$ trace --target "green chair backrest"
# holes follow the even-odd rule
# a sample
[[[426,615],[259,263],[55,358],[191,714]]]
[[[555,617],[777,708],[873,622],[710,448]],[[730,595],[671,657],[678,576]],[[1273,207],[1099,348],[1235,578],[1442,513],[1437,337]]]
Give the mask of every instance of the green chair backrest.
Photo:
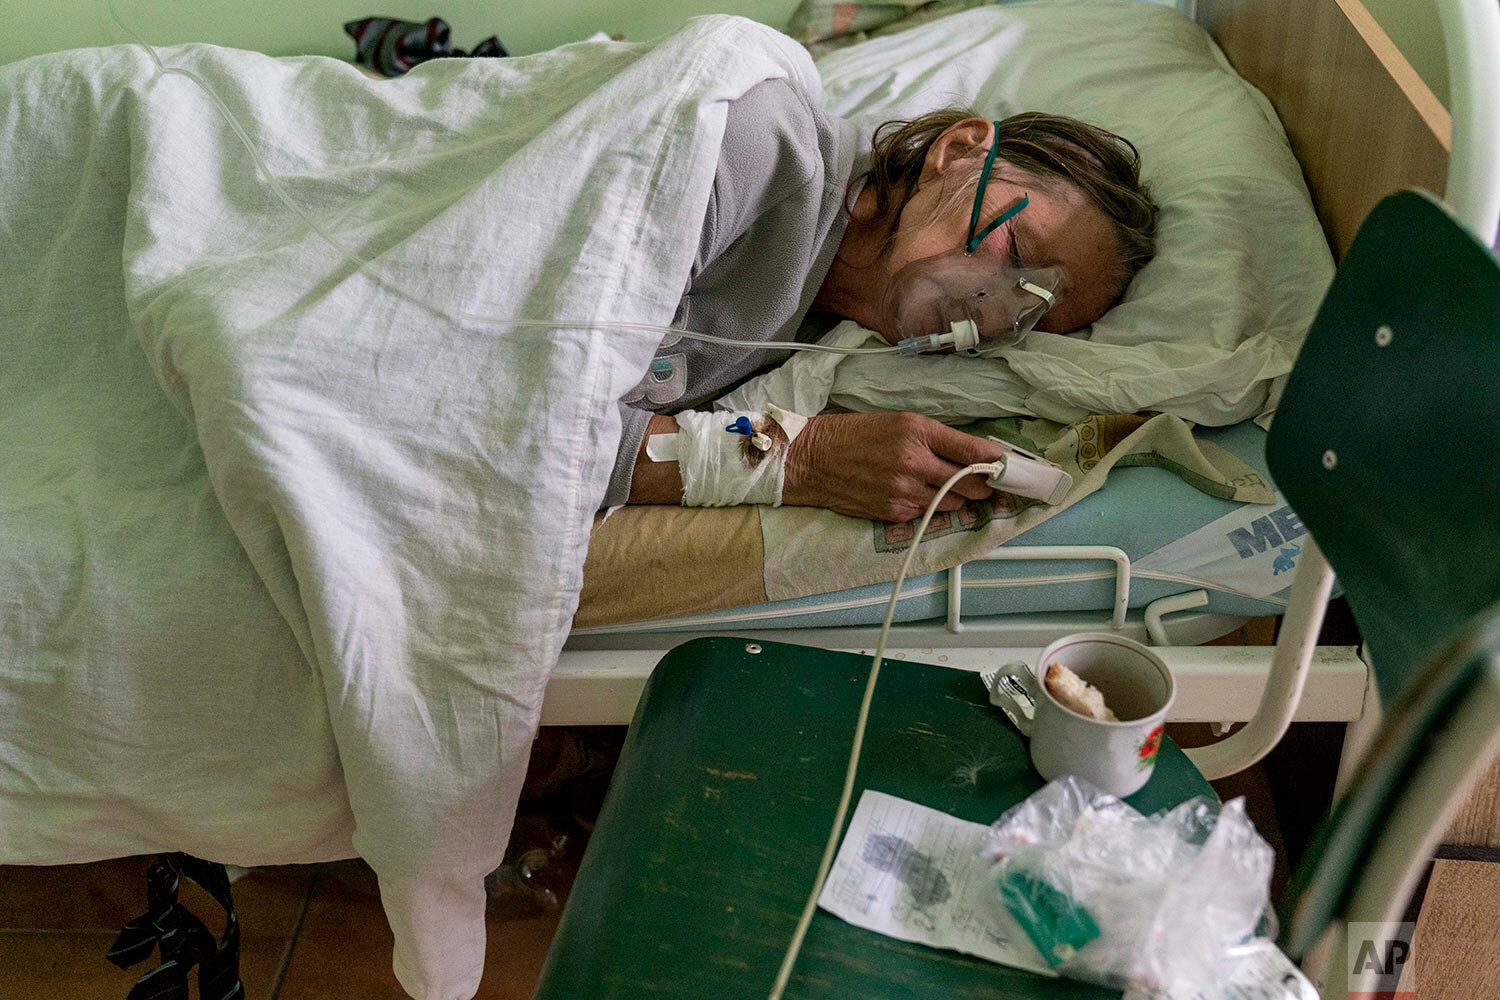
[[[1382,200],[1363,224],[1339,269],[1291,374],[1266,446],[1273,477],[1334,568],[1364,638],[1384,703],[1390,703],[1436,649],[1470,618],[1500,598],[1500,268],[1490,250],[1453,221],[1431,196],[1405,191]]]
[[[1475,649],[1496,641],[1500,587],[1500,265],[1489,250],[1453,221],[1434,198],[1407,191],[1383,200],[1366,220],[1341,264],[1286,386],[1267,445],[1268,467],[1336,573],[1365,640],[1387,719],[1359,770],[1313,839],[1285,898],[1282,945],[1295,957],[1310,947],[1328,922],[1345,911],[1390,817],[1398,812],[1433,742],[1451,727],[1486,676],[1488,657]]]

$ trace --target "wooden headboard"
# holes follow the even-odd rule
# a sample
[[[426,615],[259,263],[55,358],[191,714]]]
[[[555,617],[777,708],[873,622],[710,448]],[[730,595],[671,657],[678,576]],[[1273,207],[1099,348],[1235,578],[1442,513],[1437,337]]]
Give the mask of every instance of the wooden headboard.
[[[1451,129],[1451,117],[1359,0],[1197,0],[1196,20],[1213,36],[1237,71],[1269,97],[1289,135],[1335,257],[1341,257],[1362,220],[1381,197],[1403,187],[1416,186],[1444,194]]]

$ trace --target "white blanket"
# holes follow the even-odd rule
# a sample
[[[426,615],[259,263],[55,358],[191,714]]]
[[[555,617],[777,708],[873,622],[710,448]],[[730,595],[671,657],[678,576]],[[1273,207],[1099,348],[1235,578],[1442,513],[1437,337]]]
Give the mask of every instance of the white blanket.
[[[0,863],[61,863],[172,849],[242,865],[320,861],[357,852],[374,865],[396,938],[395,971],[412,995],[439,1000],[472,996],[483,964],[483,875],[501,860],[548,674],[575,609],[591,517],[602,497],[619,435],[616,400],[645,373],[657,337],[577,328],[544,333],[474,316],[669,321],[685,287],[721,143],[725,104],[764,79],[794,76],[815,95],[820,85],[805,54],[782,36],[741,19],[704,18],[655,46],[586,43],[519,60],[435,60],[390,83],[328,58],[276,59],[203,45],[162,50],[166,64],[196,71],[235,113],[293,199],[375,267],[354,269],[279,201],[210,102],[187,78],[157,75],[141,49],[123,46],[42,57],[0,68],[0,508]]]

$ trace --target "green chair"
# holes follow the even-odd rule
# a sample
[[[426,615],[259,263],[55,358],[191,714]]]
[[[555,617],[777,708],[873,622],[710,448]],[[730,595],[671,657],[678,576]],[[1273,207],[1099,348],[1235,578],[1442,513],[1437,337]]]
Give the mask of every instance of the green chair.
[[[1492,706],[1495,604],[1500,600],[1500,274],[1493,253],[1447,217],[1439,202],[1413,191],[1389,197],[1370,214],[1343,262],[1288,383],[1268,445],[1268,463],[1275,479],[1334,567],[1360,630],[1385,720],[1360,770],[1315,839],[1284,907],[1284,948],[1296,955],[1307,953],[1329,922],[1395,923],[1465,789],[1494,752],[1492,735],[1500,715]],[[1334,940],[1331,987],[1349,968]]]
[[[1496,662],[1497,618],[1481,616],[1500,596],[1500,379],[1500,267],[1430,199],[1405,192],[1384,201],[1366,222],[1336,277],[1285,392],[1267,448],[1274,476],[1309,531],[1260,715],[1235,736],[1189,756],[1165,740],[1154,777],[1130,802],[1148,812],[1212,791],[1207,781],[1263,755],[1285,730],[1300,691],[1332,581],[1331,562],[1361,626],[1382,700],[1392,707],[1385,728],[1309,855],[1285,910],[1283,943],[1295,956],[1307,951],[1329,924],[1400,910],[1421,862],[1500,727],[1500,666]],[[649,680],[535,995],[543,1000],[618,997],[766,997],[816,871],[839,793],[868,657],[745,639],[706,639],[670,651]],[[974,821],[988,822],[1041,786],[1018,735],[990,706],[975,674],[888,659],[874,699],[856,789],[874,788]],[[786,997],[1103,998],[1118,994],[881,937],[818,912],[795,968]]]

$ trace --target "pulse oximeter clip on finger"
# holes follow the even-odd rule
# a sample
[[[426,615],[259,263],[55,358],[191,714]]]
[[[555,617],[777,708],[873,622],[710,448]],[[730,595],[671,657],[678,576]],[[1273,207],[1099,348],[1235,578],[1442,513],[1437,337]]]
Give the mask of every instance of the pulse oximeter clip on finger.
[[[1036,499],[1050,506],[1057,506],[1064,501],[1073,484],[1073,478],[1058,465],[1040,456],[991,436],[988,440],[1002,448],[1006,453],[999,462],[1000,472],[990,475],[985,483],[992,488],[1017,496]]]

